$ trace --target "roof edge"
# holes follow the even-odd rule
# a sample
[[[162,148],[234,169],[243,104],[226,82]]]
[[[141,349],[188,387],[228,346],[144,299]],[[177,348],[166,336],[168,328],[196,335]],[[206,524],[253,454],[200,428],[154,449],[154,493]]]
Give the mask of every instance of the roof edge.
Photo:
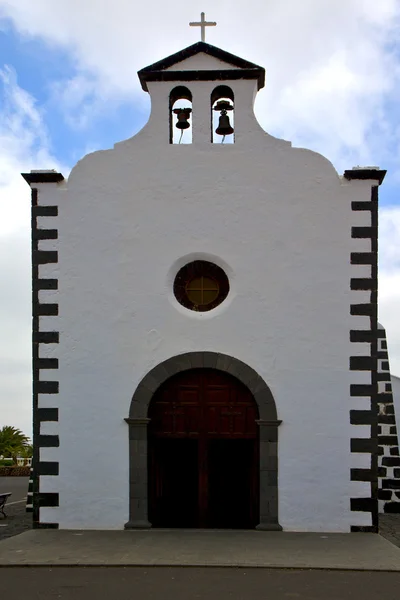
[[[247,69],[252,68],[257,69],[261,69],[262,67],[219,48],[205,42],[198,42],[183,49],[140,70],[138,74],[153,71],[157,71],[166,69],[175,64],[193,56],[199,53],[205,53],[239,68]]]
[[[378,168],[362,168],[358,169],[352,169],[344,171],[344,177],[349,180],[377,180],[380,186],[383,181],[387,172],[386,170],[382,170]]]
[[[21,173],[22,176],[29,185],[36,183],[57,183],[64,180],[64,176],[60,173],[55,171],[35,171],[28,173]]]
[[[148,91],[146,81],[179,81],[228,79],[226,75],[227,71],[232,74],[231,79],[250,78],[258,80],[258,90],[265,86],[265,69],[258,65],[205,42],[198,42],[177,52],[138,71],[138,74],[143,91]],[[204,53],[220,60],[240,69],[233,76],[234,70],[223,69],[219,70],[189,71],[165,71],[170,67],[191,57],[199,53]],[[220,73],[224,74],[220,77],[215,75]]]

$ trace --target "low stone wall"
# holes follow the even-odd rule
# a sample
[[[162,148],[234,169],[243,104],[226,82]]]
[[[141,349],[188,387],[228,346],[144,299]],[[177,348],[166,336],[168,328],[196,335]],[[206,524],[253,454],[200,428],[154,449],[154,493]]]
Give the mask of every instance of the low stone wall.
[[[21,467],[15,466],[3,466],[1,467],[0,468],[0,477],[8,477],[12,476],[29,477],[30,473],[30,467],[28,466]]]

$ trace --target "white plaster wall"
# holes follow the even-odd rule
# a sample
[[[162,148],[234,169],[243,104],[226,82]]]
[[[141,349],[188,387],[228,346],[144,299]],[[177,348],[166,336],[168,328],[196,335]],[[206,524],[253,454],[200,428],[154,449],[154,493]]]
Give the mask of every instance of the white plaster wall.
[[[236,70],[239,67],[236,67],[231,64],[216,58],[205,53],[199,53],[164,69],[167,71],[199,70],[203,70],[232,69]]]
[[[190,145],[168,145],[168,94],[175,84],[151,83],[152,113],[149,123],[136,137],[116,145],[114,149],[87,155],[72,171],[67,188],[52,195],[59,206],[59,317],[41,317],[41,325],[59,328],[60,392],[58,396],[60,448],[54,449],[60,461],[59,508],[42,509],[43,516],[65,528],[121,529],[128,519],[129,501],[128,415],[132,394],[147,372],[162,361],[182,352],[208,350],[232,355],[254,368],[271,388],[282,424],[279,429],[279,520],[284,529],[302,531],[349,531],[351,525],[367,524],[368,515],[350,512],[350,497],[367,495],[364,483],[350,482],[350,446],[351,428],[348,417],[352,402],[362,404],[364,399],[349,399],[349,383],[367,383],[364,373],[349,373],[349,355],[368,351],[364,344],[349,344],[349,329],[369,327],[368,317],[349,317],[350,281],[351,224],[361,224],[366,215],[351,212],[351,200],[370,199],[370,183],[342,181],[328,161],[316,153],[296,148],[263,132],[254,119],[252,108],[255,91],[254,81],[227,82],[235,92],[236,144],[223,146],[210,144],[210,94],[216,83],[204,82],[188,85],[193,94],[194,143]],[[181,308],[172,295],[172,280],[180,265],[194,258],[207,258],[226,268],[232,287],[227,302],[209,313],[194,313]],[[369,250],[370,240],[358,240],[357,251]],[[53,491],[49,478],[42,478],[44,491]],[[55,348],[43,348],[52,357]],[[360,303],[368,293],[359,292]],[[359,455],[360,466],[366,457]]]

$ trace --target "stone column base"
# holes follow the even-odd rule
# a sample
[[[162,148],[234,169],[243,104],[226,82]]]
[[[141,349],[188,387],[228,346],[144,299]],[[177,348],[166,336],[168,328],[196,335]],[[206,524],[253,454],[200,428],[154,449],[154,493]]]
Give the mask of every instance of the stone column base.
[[[131,529],[149,529],[153,526],[152,525],[149,521],[143,521],[131,520],[126,523],[124,527],[126,530]]]
[[[277,523],[274,523],[262,522],[256,526],[256,530],[269,531],[282,531],[282,527]]]

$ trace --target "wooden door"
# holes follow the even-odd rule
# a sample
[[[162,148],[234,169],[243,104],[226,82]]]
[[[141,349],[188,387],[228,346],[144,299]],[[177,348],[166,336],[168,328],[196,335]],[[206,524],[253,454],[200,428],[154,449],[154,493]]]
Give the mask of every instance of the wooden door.
[[[155,526],[252,527],[257,523],[258,511],[258,430],[256,422],[258,415],[256,403],[248,389],[232,376],[210,369],[199,369],[185,372],[170,379],[156,392],[149,409],[149,517]],[[173,525],[180,522],[177,511],[186,521],[196,525]],[[189,450],[188,440],[192,443]]]

